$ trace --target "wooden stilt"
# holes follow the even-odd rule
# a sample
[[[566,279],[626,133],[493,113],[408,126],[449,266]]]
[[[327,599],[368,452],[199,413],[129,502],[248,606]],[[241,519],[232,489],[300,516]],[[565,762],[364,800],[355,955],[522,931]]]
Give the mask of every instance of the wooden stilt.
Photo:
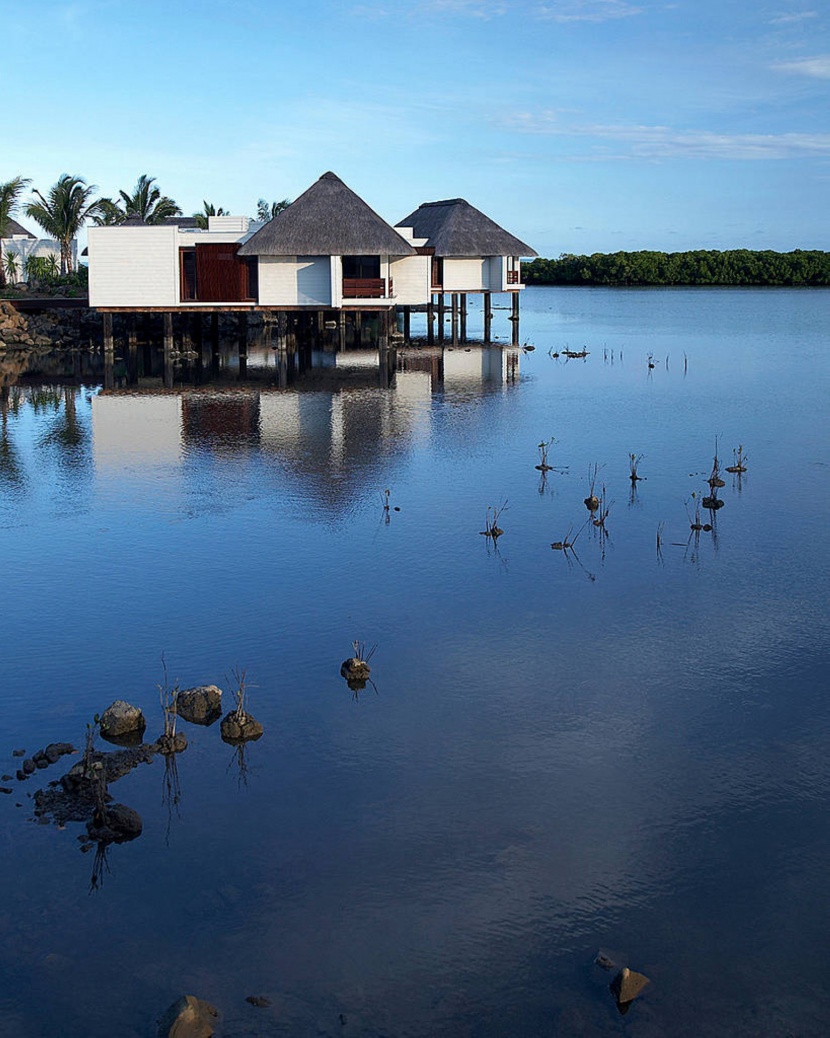
[[[467,324],[467,297],[466,293],[461,293],[459,299],[460,339],[463,344],[467,341],[467,334],[466,330]]]
[[[443,291],[438,296],[438,342],[443,344],[444,340],[445,303]]]
[[[484,305],[484,343],[491,343],[492,314],[491,301],[491,294],[489,291],[483,293]]]
[[[406,305],[403,310],[403,335],[406,342],[410,340],[411,316],[411,307]]]
[[[436,317],[434,304],[432,296],[430,296],[430,301],[427,306],[427,338],[428,344],[432,345],[435,340],[435,321]]]
[[[102,316],[102,330],[104,351],[113,351],[113,318],[111,313],[104,313]]]
[[[174,382],[173,360],[172,356],[174,344],[173,331],[173,314],[166,311],[163,315],[163,338],[164,370],[163,383],[165,388],[172,389]]]
[[[240,312],[237,317],[237,332],[239,364],[239,377],[243,378],[247,377],[248,344],[248,316],[246,312]]]
[[[512,292],[512,310],[510,319],[512,324],[512,345],[519,345],[519,292]]]
[[[341,309],[338,316],[339,344],[339,351],[345,351],[346,345],[346,312]]]

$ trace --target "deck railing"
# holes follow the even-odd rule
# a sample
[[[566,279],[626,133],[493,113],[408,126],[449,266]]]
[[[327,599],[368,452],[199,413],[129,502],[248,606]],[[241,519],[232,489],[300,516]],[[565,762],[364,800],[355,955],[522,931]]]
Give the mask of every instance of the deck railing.
[[[387,294],[387,280],[383,278],[343,278],[343,298],[385,298],[392,295],[392,279],[389,279],[389,290]]]

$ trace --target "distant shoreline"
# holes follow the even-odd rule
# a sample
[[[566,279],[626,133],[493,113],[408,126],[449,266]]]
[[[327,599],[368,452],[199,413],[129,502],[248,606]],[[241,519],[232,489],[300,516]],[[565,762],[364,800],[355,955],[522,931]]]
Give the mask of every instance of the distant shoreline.
[[[737,250],[700,250],[669,253],[648,250],[584,255],[564,254],[556,259],[541,258],[522,264],[523,281],[528,285],[567,285],[625,287],[830,287],[830,252],[814,250],[794,250],[786,253],[770,251]]]

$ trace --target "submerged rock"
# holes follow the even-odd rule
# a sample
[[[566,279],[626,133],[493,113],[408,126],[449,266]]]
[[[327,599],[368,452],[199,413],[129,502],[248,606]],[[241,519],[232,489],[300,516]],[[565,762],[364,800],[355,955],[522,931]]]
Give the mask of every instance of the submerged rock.
[[[270,999],[264,996],[250,995],[246,997],[245,1001],[256,1007],[263,1008],[273,1005]]]
[[[152,751],[160,753],[164,755],[174,754],[182,752],[186,749],[188,744],[186,736],[183,733],[179,732],[173,735],[162,734],[150,747]]]
[[[250,715],[246,713],[240,713],[235,710],[227,714],[221,722],[220,733],[224,742],[237,743],[255,740],[260,738],[264,731],[263,726]]]
[[[166,1012],[161,1019],[157,1032],[158,1038],[210,1038],[215,1034],[214,1021],[219,1015],[217,1009],[209,1003],[191,995],[181,996]]]
[[[191,723],[207,726],[215,722],[221,716],[221,704],[222,690],[214,685],[205,685],[182,690],[177,695],[175,701],[175,708],[179,717]]]
[[[105,710],[100,719],[100,730],[102,737],[110,741],[119,740],[127,737],[140,738],[146,727],[146,722],[141,710],[123,701],[119,700],[114,702]]]

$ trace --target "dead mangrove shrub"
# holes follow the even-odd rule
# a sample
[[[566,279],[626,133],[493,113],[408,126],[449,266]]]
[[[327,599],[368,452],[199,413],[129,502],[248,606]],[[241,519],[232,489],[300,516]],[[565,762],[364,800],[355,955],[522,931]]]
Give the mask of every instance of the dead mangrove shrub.
[[[355,639],[352,643],[353,655],[342,662],[340,669],[340,674],[346,681],[349,687],[353,692],[357,692],[365,688],[370,678],[371,669],[369,665],[369,661],[376,651],[377,645],[373,645],[367,652],[365,643]]]
[[[744,453],[743,445],[739,445],[737,449],[733,449],[733,465],[726,468],[726,471],[732,474],[741,474],[747,471],[746,466],[747,457]]]
[[[600,502],[595,492],[595,487],[598,475],[599,466],[598,463],[594,463],[588,466],[588,473],[589,491],[588,495],[584,500],[585,505],[591,513],[596,512],[600,506]]]
[[[260,739],[264,731],[263,726],[247,711],[248,686],[246,676],[246,670],[237,667],[232,672],[232,676],[236,685],[235,699],[236,705],[222,720],[220,727],[220,734],[223,741],[232,744]]]
[[[629,453],[629,464],[630,470],[629,477],[631,482],[635,483],[645,478],[638,474],[638,468],[639,464],[645,455],[641,453],[642,454]]]
[[[485,529],[480,531],[480,535],[496,540],[505,532],[499,525],[500,516],[507,508],[507,499],[500,506],[488,506],[485,521]]]

